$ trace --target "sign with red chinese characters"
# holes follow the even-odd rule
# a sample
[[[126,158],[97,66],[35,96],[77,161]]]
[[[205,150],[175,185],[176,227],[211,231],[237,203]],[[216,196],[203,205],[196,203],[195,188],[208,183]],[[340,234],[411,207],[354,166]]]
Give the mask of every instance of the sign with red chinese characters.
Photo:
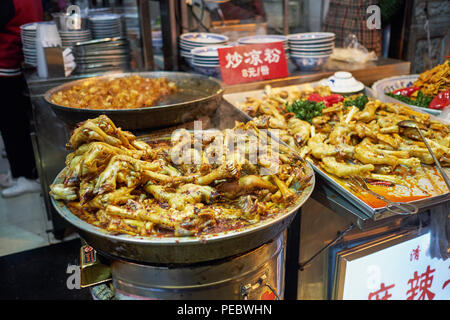
[[[275,42],[273,43],[256,44],[223,48],[219,48],[218,51],[220,67],[223,81],[227,84],[234,84],[251,82],[278,78],[287,77],[289,74],[283,44],[282,42]]]
[[[363,245],[348,251],[353,253],[341,254],[341,262],[345,261],[344,272],[341,264],[339,277],[344,280],[338,286],[344,286],[336,290],[340,292],[337,298],[348,300],[450,300],[450,259],[444,260],[430,257],[429,253],[430,241],[430,232],[410,238],[405,241],[398,242],[399,237],[381,241],[379,246],[381,250],[376,250],[377,244],[372,244],[365,249]],[[368,249],[372,253],[365,255],[361,253]],[[392,239],[396,244],[388,246]]]

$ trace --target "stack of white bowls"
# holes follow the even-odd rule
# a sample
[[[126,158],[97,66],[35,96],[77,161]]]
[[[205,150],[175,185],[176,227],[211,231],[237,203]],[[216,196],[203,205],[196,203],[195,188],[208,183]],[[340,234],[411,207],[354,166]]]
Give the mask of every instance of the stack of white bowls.
[[[192,67],[192,55],[191,50],[202,47],[209,46],[224,46],[228,44],[229,38],[226,36],[220,34],[210,33],[185,33],[179,36],[179,44],[180,54],[186,61]]]
[[[287,58],[289,57],[289,44],[288,39],[286,36],[280,35],[254,35],[256,36],[251,36],[240,38],[238,40],[238,44],[240,45],[255,44],[261,44],[278,42],[282,42],[285,50],[286,59]]]
[[[36,32],[38,24],[56,24],[52,21],[50,22],[36,22],[25,24],[20,26],[21,34],[22,48],[24,56],[24,62],[29,65],[33,66],[37,66],[37,61],[36,38]]]
[[[195,72],[205,75],[214,77],[221,78],[220,63],[219,64],[218,49],[221,48],[226,48],[231,46],[208,46],[196,48],[191,50],[192,58],[192,66]]]
[[[89,27],[92,32],[93,39],[112,38],[121,36],[123,32],[122,21],[121,15],[117,14],[105,13],[95,14],[89,16],[88,21]]]
[[[20,26],[21,31],[22,49],[23,51],[25,64],[26,63],[33,66],[37,66],[36,53],[36,23],[31,23]]]
[[[291,60],[298,66],[300,70],[308,71],[317,70],[326,62],[333,51],[334,45],[335,34],[327,32],[310,32],[308,33],[304,33],[292,34],[288,36],[288,40]]]

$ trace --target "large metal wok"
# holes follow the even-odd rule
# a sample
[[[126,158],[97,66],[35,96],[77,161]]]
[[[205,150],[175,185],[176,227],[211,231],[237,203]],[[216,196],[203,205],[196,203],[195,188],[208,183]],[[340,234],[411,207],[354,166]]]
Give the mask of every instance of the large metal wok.
[[[123,258],[142,263],[181,264],[188,264],[214,260],[229,257],[247,252],[273,239],[289,226],[298,210],[310,196],[314,188],[315,182],[314,172],[311,166],[305,162],[306,174],[313,176],[308,185],[294,203],[283,212],[274,217],[240,229],[213,234],[205,235],[201,237],[144,237],[125,235],[114,235],[103,229],[94,226],[82,220],[73,214],[62,201],[51,200],[55,208],[60,215],[77,229],[80,236],[98,251],[114,257]],[[53,183],[63,183],[59,175]]]
[[[90,78],[88,79],[109,79],[137,75],[149,78],[158,78],[165,77],[167,80],[175,82],[178,88],[178,92],[167,96],[160,100],[156,105],[149,107],[133,109],[122,109],[118,110],[108,109],[83,109],[67,107],[55,104],[51,102],[51,97],[54,93],[68,88],[87,79],[76,80],[66,83],[51,89],[45,93],[44,98],[58,117],[68,125],[74,127],[77,123],[94,118],[102,114],[106,115],[119,127],[126,130],[148,129],[166,127],[195,120],[200,117],[210,115],[216,108],[223,95],[223,90],[220,82],[214,78],[201,75],[181,72],[170,72],[162,71],[160,72],[139,72],[111,74]]]

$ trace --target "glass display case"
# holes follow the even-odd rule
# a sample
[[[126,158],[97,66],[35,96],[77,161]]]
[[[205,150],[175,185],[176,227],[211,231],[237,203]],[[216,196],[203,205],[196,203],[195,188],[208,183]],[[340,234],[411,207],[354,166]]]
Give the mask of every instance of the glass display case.
[[[366,1],[356,4],[347,1],[335,0],[247,0],[243,1],[227,0],[167,0],[163,1],[137,0],[70,0],[65,1],[46,1],[46,20],[55,20],[55,14],[66,14],[76,7],[81,8],[81,13],[87,15],[85,29],[91,29],[93,40],[98,39],[94,32],[103,26],[99,21],[97,25],[91,21],[93,15],[106,14],[119,15],[122,30],[121,37],[125,37],[129,44],[129,65],[109,68],[125,71],[174,70],[196,72],[186,60],[183,50],[180,46],[180,36],[187,33],[203,33],[218,34],[227,37],[227,41],[219,44],[233,45],[240,44],[238,40],[245,37],[270,35],[285,36],[301,33],[330,32],[335,34],[331,48],[348,46],[349,40],[356,41],[370,51],[374,51],[374,55],[360,63],[343,63],[338,59],[327,59],[331,53],[321,48],[308,48],[309,52],[295,52],[296,48],[287,48],[290,75],[305,71],[300,65],[299,67],[294,56],[307,55],[311,59],[312,54],[317,61],[317,55],[327,56],[313,72],[325,71],[333,72],[339,69],[348,71],[376,66],[378,62],[383,65],[396,63],[388,58],[387,51],[391,57],[400,56],[394,52],[402,40],[396,38],[390,43],[390,32],[405,32],[405,25],[399,31],[397,26],[390,27],[390,22],[383,23],[382,28],[375,29],[365,28],[365,21],[369,16]],[[396,5],[389,8],[380,7],[383,20],[388,12],[391,16],[407,14],[408,7]],[[347,13],[340,9],[346,6],[356,19],[346,19]],[[75,61],[82,65],[84,57],[75,56]]]

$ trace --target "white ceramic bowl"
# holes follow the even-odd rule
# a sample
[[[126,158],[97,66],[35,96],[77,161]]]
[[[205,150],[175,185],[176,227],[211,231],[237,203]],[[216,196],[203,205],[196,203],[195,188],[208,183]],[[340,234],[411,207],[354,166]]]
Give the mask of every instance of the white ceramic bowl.
[[[248,44],[256,44],[269,43],[282,42],[284,47],[288,47],[288,40],[286,36],[280,35],[257,35],[255,36],[251,36],[240,38],[238,39],[238,43],[243,45]]]
[[[335,35],[334,33],[320,32],[312,32],[308,33],[301,33],[288,35],[288,40],[289,46],[298,45],[321,45],[329,43],[334,43]]]
[[[320,69],[323,64],[328,60],[329,56],[330,55],[314,56],[298,56],[291,54],[290,58],[293,63],[301,70],[304,71],[315,71]]]
[[[225,48],[230,47],[232,46],[208,46],[204,47],[201,47],[191,50],[192,60],[193,60],[193,64],[205,66],[212,66],[219,65],[218,49],[221,48]]]
[[[214,77],[217,78],[221,78],[221,76],[220,65],[208,65],[198,64],[192,63],[192,68],[193,68],[195,72],[208,76]]]
[[[217,47],[215,48],[227,46],[228,41],[228,37],[219,34],[207,33],[185,33],[180,36],[179,41],[180,56],[182,56],[185,60],[189,66],[193,67],[194,57],[196,62],[202,64],[208,64],[208,55],[217,56],[217,64],[218,62],[218,58],[217,49],[215,49],[215,53],[210,53],[210,51],[202,48]],[[195,50],[197,56],[195,57],[191,52]],[[204,55],[200,53],[202,51],[208,51]]]
[[[305,44],[291,43],[290,47],[303,48],[323,48],[334,47],[334,41],[328,41],[330,42],[326,42],[317,44]]]
[[[332,49],[324,50],[311,51],[305,50],[301,50],[291,49],[290,52],[291,54],[296,55],[301,55],[314,56],[327,55],[331,55],[333,51]]]
[[[364,84],[354,78],[352,74],[348,72],[344,71],[339,71],[330,77],[322,81],[321,84],[330,87],[330,90],[334,93],[348,94],[360,92],[360,91],[364,90]]]
[[[223,43],[229,41],[228,37],[224,35],[212,33],[185,33],[181,35],[180,36],[180,41],[185,44],[190,44],[195,45],[200,44],[204,45],[211,44],[216,44]]]

